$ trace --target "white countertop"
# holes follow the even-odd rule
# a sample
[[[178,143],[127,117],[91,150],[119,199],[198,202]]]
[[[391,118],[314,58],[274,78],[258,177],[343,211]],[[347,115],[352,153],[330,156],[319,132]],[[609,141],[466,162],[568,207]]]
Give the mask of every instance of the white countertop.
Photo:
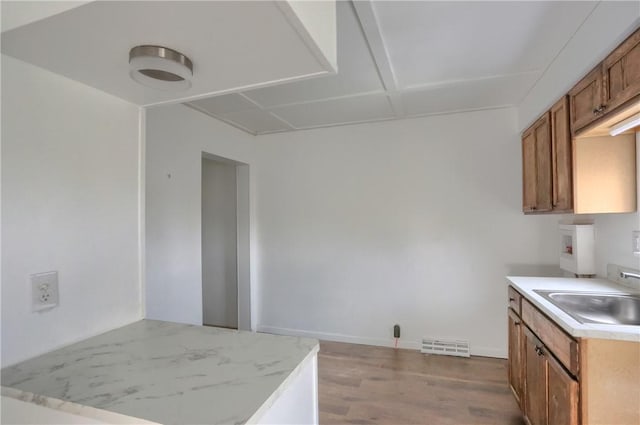
[[[114,423],[132,422],[126,418],[164,424],[205,423],[211,424],[255,422],[262,416],[319,350],[318,341],[313,339],[288,337],[148,320],[143,320],[43,355],[2,370],[2,395],[87,417]]]
[[[562,310],[538,294],[533,290],[564,290],[609,293],[638,293],[638,291],[602,279],[582,278],[532,277],[507,276],[508,283],[512,286],[533,304],[553,320],[570,335],[579,338],[593,338],[635,341],[640,342],[640,326],[587,323],[580,323]]]

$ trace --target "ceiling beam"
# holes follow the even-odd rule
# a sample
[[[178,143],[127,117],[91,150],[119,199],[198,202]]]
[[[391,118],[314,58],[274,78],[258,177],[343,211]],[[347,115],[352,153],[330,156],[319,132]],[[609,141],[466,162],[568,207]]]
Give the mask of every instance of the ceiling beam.
[[[396,78],[393,69],[376,17],[371,0],[359,0],[352,2],[363,33],[369,47],[370,52],[385,90],[395,114],[399,117],[404,115],[404,107],[398,91]]]

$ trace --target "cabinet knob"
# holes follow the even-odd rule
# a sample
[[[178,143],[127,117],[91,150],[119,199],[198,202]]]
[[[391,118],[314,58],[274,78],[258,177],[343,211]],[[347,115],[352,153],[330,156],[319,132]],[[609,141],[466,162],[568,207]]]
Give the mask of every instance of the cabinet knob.
[[[597,108],[593,109],[593,114],[596,115],[602,113],[606,109],[606,105],[600,104]]]
[[[544,354],[544,353],[541,347],[536,345],[535,348],[535,352],[536,352],[538,356],[543,356]]]

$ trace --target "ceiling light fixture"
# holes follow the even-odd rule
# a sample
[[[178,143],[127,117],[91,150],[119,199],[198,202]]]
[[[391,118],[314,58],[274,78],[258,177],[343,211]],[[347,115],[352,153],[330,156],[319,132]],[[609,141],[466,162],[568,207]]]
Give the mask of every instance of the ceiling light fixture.
[[[640,112],[616,124],[611,128],[610,133],[611,136],[616,136],[626,131],[635,127],[640,126]]]
[[[188,90],[191,86],[191,78],[193,75],[193,65],[191,60],[184,55],[172,49],[166,47],[151,45],[141,45],[131,48],[129,56],[130,75],[132,79],[145,86],[161,90],[169,91]]]

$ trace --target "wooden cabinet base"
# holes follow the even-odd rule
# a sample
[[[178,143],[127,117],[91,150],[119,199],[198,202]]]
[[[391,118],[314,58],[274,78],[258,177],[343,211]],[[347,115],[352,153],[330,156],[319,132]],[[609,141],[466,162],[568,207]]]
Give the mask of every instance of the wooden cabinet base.
[[[529,425],[640,425],[640,342],[586,338],[577,339],[567,334],[552,320],[513,288],[509,287],[509,306],[508,310],[509,330],[509,383]],[[516,309],[520,309],[522,314],[518,315]]]
[[[582,421],[583,425],[610,424],[640,424],[640,343],[636,342],[593,339],[581,339],[580,344],[582,370],[580,380],[580,392]]]

